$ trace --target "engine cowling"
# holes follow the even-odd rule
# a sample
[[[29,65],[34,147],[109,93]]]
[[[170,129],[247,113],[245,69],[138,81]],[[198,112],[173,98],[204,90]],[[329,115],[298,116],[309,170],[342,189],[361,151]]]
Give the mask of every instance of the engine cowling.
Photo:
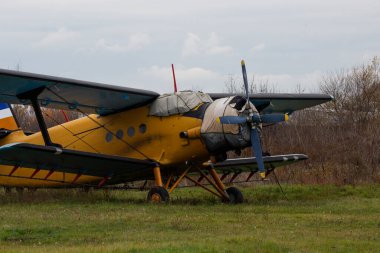
[[[215,155],[223,154],[227,151],[234,150],[240,150],[251,145],[250,134],[251,130],[249,124],[222,124],[217,120],[222,116],[248,116],[246,108],[247,104],[245,98],[240,96],[233,96],[230,97],[218,99],[214,101],[208,106],[203,119],[201,130],[201,136],[209,152]],[[250,107],[254,112],[258,112],[251,102]]]

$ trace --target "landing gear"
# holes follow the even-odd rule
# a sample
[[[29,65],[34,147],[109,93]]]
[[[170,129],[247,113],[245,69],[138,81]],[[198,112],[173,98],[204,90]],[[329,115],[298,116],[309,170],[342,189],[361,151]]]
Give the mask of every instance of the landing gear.
[[[173,175],[170,175],[167,180],[165,186],[162,181],[160,167],[156,166],[153,170],[154,173],[155,185],[149,192],[147,198],[148,202],[160,203],[169,201],[169,193],[173,192],[184,178],[190,181],[206,190],[216,196],[220,198],[224,203],[233,204],[238,204],[244,202],[244,198],[241,192],[237,188],[233,187],[226,188],[218,174],[216,170],[212,167],[206,169],[202,169],[191,167],[189,167],[185,170],[174,180]],[[194,173],[194,171],[198,171],[200,175],[200,179],[196,180],[188,175],[192,168]],[[201,179],[205,179],[210,186],[201,184]],[[234,178],[233,179],[229,182],[232,182]]]
[[[148,193],[147,199],[149,203],[150,202],[157,203],[168,202],[170,198],[169,199],[169,194],[167,190],[164,187],[156,186],[152,188]]]
[[[239,204],[244,202],[244,198],[243,195],[240,190],[234,187],[230,187],[226,189],[226,191],[229,197],[229,202],[227,203],[234,204]]]
[[[224,203],[233,204],[238,204],[244,202],[244,199],[242,194],[238,189],[234,187],[226,188],[224,184],[214,168],[209,168],[207,172],[205,170],[207,169],[192,168],[190,167],[184,171],[176,180],[171,186],[169,192],[171,193],[178,185],[181,181],[185,178],[190,181],[216,196],[221,199]],[[197,180],[192,177],[188,176],[190,169],[194,169],[192,172],[198,171],[201,177]],[[204,178],[207,182],[206,185],[201,183]],[[171,184],[167,183],[165,187],[166,188]],[[168,181],[169,182],[171,176]]]
[[[153,171],[154,173],[155,181],[155,185],[148,193],[147,198],[148,202],[160,203],[164,202],[168,202],[170,198],[169,199],[169,194],[168,192],[163,186],[160,168],[159,166],[156,166]]]

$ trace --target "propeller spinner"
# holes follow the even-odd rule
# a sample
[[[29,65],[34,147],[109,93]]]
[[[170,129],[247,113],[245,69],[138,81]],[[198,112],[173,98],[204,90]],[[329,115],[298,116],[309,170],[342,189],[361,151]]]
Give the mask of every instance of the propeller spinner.
[[[247,108],[249,116],[222,116],[217,119],[220,123],[225,124],[242,124],[246,123],[250,125],[251,129],[251,140],[252,150],[256,158],[260,174],[260,176],[264,179],[266,175],[266,172],[263,160],[259,128],[259,123],[276,123],[286,121],[288,120],[288,114],[267,114],[261,115],[253,110],[250,106],[249,98],[249,91],[246,71],[244,59],[241,62],[243,78],[244,82],[245,93],[247,101]]]

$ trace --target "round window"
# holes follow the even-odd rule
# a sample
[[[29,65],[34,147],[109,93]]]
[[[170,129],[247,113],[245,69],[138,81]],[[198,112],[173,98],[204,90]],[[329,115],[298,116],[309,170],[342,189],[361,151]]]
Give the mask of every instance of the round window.
[[[122,139],[124,134],[122,130],[120,129],[116,132],[116,136],[118,139]]]
[[[111,142],[113,138],[113,134],[111,132],[107,132],[106,137],[105,138],[107,142]]]
[[[140,124],[139,128],[139,132],[143,134],[144,133],[146,132],[147,128],[146,124]]]
[[[129,127],[127,133],[129,137],[130,137],[134,136],[135,132],[135,131],[134,127]]]

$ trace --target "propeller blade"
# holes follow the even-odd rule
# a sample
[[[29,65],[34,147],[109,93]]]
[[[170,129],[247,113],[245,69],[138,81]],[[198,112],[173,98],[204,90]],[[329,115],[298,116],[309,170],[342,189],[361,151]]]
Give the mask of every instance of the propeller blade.
[[[242,124],[248,121],[246,117],[236,116],[223,116],[218,118],[217,117],[217,121],[220,123],[225,124]]]
[[[246,96],[247,102],[249,102],[249,91],[247,77],[245,64],[244,60],[241,60],[242,71],[243,77],[244,85]],[[249,103],[248,104],[249,106]]]
[[[260,140],[258,129],[255,127],[251,129],[251,137],[252,149],[255,155],[261,177],[264,178],[265,178],[265,169],[262,154],[262,152]]]
[[[289,117],[288,114],[265,114],[260,116],[262,124],[263,123],[276,123],[281,122],[288,121]]]

